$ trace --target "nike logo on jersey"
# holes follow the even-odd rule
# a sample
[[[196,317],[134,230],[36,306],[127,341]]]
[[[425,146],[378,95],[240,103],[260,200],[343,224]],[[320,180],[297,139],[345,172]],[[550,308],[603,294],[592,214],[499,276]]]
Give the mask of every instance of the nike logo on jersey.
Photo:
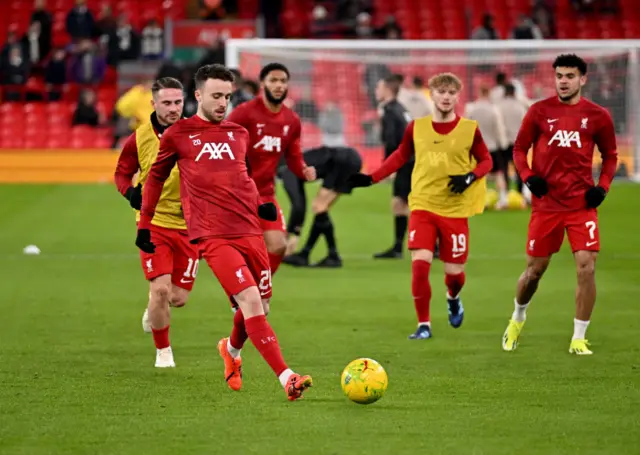
[[[193,135],[189,135],[189,138],[192,139],[199,136],[201,133],[200,133]]]
[[[464,254],[464,252],[461,252],[457,253],[453,253],[452,256],[453,258],[457,258],[463,256]]]
[[[188,284],[193,282],[193,280],[185,280],[183,277],[180,281],[180,283],[184,284]]]
[[[553,123],[559,120],[557,119],[547,119],[548,124],[549,123]]]
[[[591,241],[593,242],[588,242],[587,241],[586,246],[589,247],[594,245],[599,242],[597,241]]]

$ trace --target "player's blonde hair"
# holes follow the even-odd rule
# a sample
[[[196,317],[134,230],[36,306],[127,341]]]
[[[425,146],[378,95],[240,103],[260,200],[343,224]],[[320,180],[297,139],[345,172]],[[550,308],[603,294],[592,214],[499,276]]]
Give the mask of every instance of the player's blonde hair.
[[[435,75],[429,79],[428,84],[430,90],[437,89],[450,86],[455,88],[457,91],[461,91],[462,87],[462,83],[458,77],[454,74],[450,72],[446,72]]]

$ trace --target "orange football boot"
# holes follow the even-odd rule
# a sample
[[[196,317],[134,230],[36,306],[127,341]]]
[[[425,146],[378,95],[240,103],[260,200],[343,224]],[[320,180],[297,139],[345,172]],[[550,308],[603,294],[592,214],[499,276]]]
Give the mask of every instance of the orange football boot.
[[[229,338],[223,338],[218,343],[217,348],[224,362],[225,367],[224,376],[227,383],[230,388],[235,391],[241,390],[242,382],[242,362],[241,357],[234,358],[228,351],[227,344]]]
[[[285,389],[289,401],[294,401],[303,398],[303,392],[307,389],[313,385],[311,376],[306,375],[304,376],[294,373],[287,379],[287,385]]]

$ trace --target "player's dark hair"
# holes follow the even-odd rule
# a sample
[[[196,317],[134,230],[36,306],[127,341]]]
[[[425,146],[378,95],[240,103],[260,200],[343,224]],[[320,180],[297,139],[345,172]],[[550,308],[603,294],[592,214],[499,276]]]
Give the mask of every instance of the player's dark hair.
[[[273,71],[282,71],[286,74],[288,79],[290,78],[290,74],[288,68],[284,65],[280,63],[274,62],[275,63],[270,63],[264,66],[261,70],[259,76],[260,81],[262,81]]]
[[[503,72],[498,72],[496,75],[496,80],[495,78],[496,84],[501,85],[505,84],[507,80],[507,77],[505,73]]]
[[[234,76],[234,79],[236,83],[240,83],[242,80],[242,74],[239,69],[234,68],[230,68],[232,69],[229,69]]]
[[[183,84],[178,80],[174,78],[170,77],[164,77],[158,79],[153,82],[151,89],[152,95],[156,95],[160,90],[165,89],[176,89],[183,90]]]
[[[587,63],[583,59],[579,57],[575,54],[562,54],[557,57],[553,63],[553,68],[555,69],[559,67],[577,68],[581,75],[587,75]]]
[[[384,83],[391,91],[394,97],[397,97],[404,78],[400,79],[397,74],[393,74],[393,75],[388,76],[383,79]]]
[[[246,91],[250,92],[254,96],[258,95],[260,89],[259,85],[256,81],[248,79],[244,81],[244,87]]]
[[[232,72],[228,68],[223,65],[219,64],[211,64],[209,65],[205,65],[199,68],[196,72],[194,77],[196,88],[200,89],[208,79],[215,79],[233,83],[235,79]]]
[[[504,91],[504,95],[510,97],[514,97],[515,95],[515,86],[511,83],[507,83],[504,87],[505,93]]]
[[[424,80],[422,77],[418,76],[414,76],[413,78],[413,82],[414,86],[420,88],[424,87]]]

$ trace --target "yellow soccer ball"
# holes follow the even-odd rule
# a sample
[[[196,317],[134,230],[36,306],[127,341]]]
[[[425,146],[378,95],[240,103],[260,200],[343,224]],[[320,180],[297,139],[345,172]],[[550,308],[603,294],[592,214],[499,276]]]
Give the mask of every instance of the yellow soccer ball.
[[[499,196],[498,192],[494,189],[487,189],[486,193],[485,208],[485,209],[490,210],[496,209],[495,208],[499,198]]]
[[[341,378],[341,387],[346,396],[352,401],[359,404],[369,404],[378,401],[384,394],[388,385],[388,377],[386,372],[382,366],[375,360],[367,358],[359,358],[349,363],[343,371]]]
[[[521,210],[526,208],[526,203],[521,193],[514,190],[509,190],[507,197],[507,205],[509,210]]]

